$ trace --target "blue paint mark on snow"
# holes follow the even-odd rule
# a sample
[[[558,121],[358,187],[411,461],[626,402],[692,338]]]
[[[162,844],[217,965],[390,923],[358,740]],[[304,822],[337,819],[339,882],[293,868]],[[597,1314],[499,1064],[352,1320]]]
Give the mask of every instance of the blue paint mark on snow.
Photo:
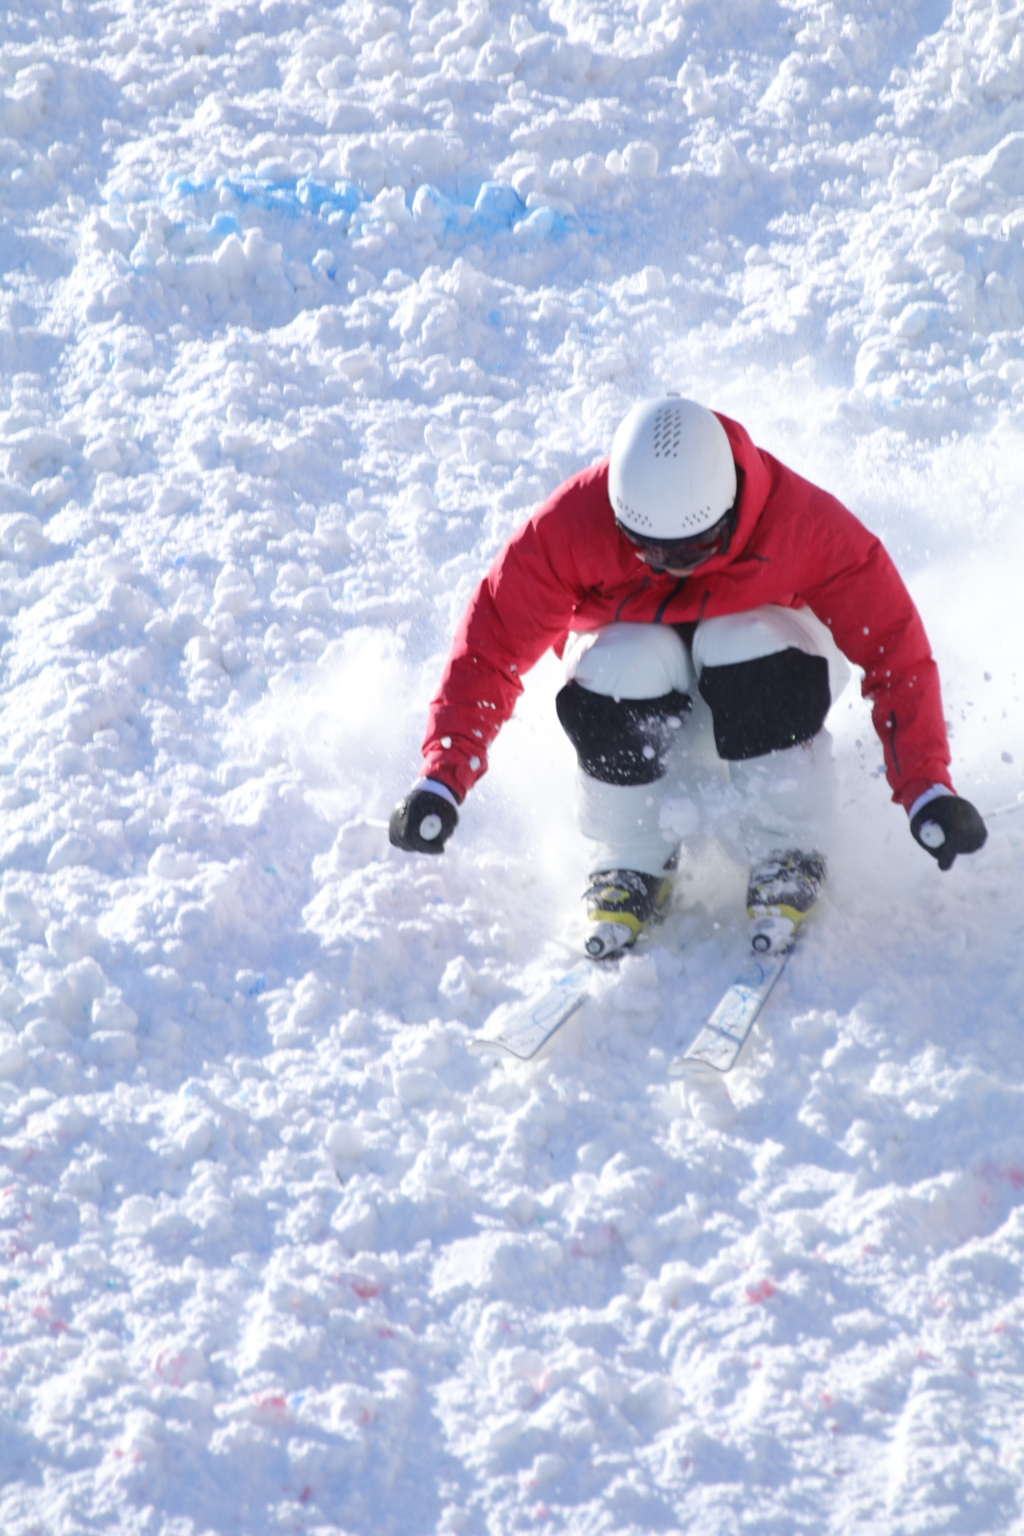
[[[263,180],[256,177],[220,177],[214,180],[193,179],[186,176],[167,176],[165,180],[166,195],[170,202],[194,199],[200,202],[214,193],[221,199],[225,193],[243,206],[250,205],[289,217],[353,212],[366,198],[360,189],[347,180],[329,183],[307,176],[292,180]],[[214,223],[221,217],[230,218],[230,214],[216,216]]]
[[[222,240],[232,234],[242,236],[242,228],[237,218],[232,213],[220,212],[214,216],[209,227],[210,236],[217,240]]]
[[[554,240],[560,239],[566,232],[566,221],[562,214],[548,206],[542,206],[533,210],[529,215],[514,226],[514,233],[531,240],[547,238]]]
[[[510,229],[526,212],[526,205],[513,188],[505,183],[490,181],[483,183],[476,198],[473,209],[473,222],[479,229]]]

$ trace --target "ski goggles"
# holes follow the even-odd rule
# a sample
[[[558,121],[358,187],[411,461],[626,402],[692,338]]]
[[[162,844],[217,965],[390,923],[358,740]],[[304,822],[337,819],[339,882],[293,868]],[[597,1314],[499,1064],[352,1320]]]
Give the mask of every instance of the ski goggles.
[[[713,526],[696,535],[675,540],[649,540],[617,522],[619,529],[639,553],[640,559],[654,571],[688,571],[696,568],[710,559],[727,551],[733,531],[735,507],[731,507]]]

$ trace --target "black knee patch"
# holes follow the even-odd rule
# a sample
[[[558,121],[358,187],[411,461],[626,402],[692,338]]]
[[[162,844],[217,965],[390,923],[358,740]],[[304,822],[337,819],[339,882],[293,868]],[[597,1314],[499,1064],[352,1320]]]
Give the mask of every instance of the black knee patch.
[[[654,699],[619,700],[589,691],[573,680],[560,690],[555,700],[558,718],[576,749],[581,770],[601,782],[632,786],[654,782],[665,774],[665,757],[683,716],[693,707],[689,695],[676,690]]]
[[[705,668],[700,676],[699,690],[712,712],[715,743],[719,756],[726,761],[745,760],[811,740],[822,727],[831,704],[827,659],[789,647],[781,652],[739,663]]]

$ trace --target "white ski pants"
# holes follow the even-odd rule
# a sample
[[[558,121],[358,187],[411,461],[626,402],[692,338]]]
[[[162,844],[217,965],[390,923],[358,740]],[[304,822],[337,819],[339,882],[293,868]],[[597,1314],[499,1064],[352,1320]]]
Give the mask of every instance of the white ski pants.
[[[688,701],[697,690],[710,706],[719,755],[729,763],[732,832],[752,859],[786,843],[823,848],[835,793],[829,734],[823,728],[824,715],[849,681],[850,671],[826,627],[808,610],[766,606],[747,612],[704,620],[696,626],[689,649],[674,627],[651,624],[615,624],[571,637],[565,653],[566,681],[585,693],[565,688],[559,696],[559,714],[578,751],[577,809],[579,829],[592,844],[590,870],[629,868],[657,875],[671,865],[680,844],[665,802],[691,789],[672,743],[686,739]],[[633,725],[633,758],[598,752],[593,736],[606,720],[609,737],[615,735],[624,714]],[[796,712],[787,739],[799,744],[760,750],[760,743],[781,740],[772,734],[775,697],[789,701]],[[586,728],[568,722],[561,705],[569,694],[588,711]],[[800,699],[812,692],[817,700],[804,709]]]

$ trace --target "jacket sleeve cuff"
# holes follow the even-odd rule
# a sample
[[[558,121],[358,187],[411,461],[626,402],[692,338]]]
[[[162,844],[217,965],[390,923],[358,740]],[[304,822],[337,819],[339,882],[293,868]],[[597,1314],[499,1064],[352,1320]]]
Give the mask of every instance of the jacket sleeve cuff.
[[[953,792],[944,785],[933,784],[916,798],[913,802],[906,807],[908,815],[912,821],[919,811],[935,799],[948,796]]]
[[[437,778],[427,777],[421,777],[413,786],[413,793],[419,790],[426,790],[438,795],[457,809],[461,802],[447,785]]]
[[[911,815],[919,808],[918,803],[924,795],[933,798],[932,791],[936,794],[956,794],[948,778],[923,777],[906,781],[892,797],[899,804]]]
[[[462,765],[456,761],[425,758],[421,766],[420,779],[421,784],[428,780],[440,785],[450,793],[456,805],[461,805],[476,776],[467,775]]]

